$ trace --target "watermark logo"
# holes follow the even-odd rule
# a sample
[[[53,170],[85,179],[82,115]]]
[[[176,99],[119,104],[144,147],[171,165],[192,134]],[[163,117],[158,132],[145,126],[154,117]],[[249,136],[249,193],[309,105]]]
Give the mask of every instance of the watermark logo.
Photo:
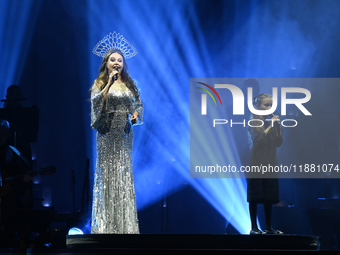
[[[190,78],[190,178],[197,178],[336,178],[340,178],[340,166],[335,148],[339,147],[337,136],[340,123],[337,112],[340,107],[338,96],[340,92],[340,78],[202,78]],[[322,129],[323,136],[315,136]],[[316,150],[314,144],[321,144]],[[326,154],[321,152],[328,147]]]
[[[206,83],[206,82],[197,81],[195,82],[204,86],[207,88],[196,87],[199,89],[207,93],[201,94],[200,109],[201,116],[208,116],[208,111],[207,94],[211,97],[216,107],[217,105],[217,101],[215,95],[218,99],[221,106],[223,106],[222,101],[223,97],[228,97],[232,96],[232,100],[228,99],[227,102],[232,101],[232,116],[241,115],[245,115],[245,107],[247,107],[252,114],[259,116],[267,116],[266,121],[272,121],[271,125],[274,126],[274,122],[276,121],[284,127],[295,127],[299,123],[294,119],[287,119],[281,120],[277,119],[273,120],[274,114],[278,107],[278,87],[271,87],[271,94],[272,104],[270,109],[258,109],[254,104],[253,97],[259,95],[254,95],[252,87],[243,87],[243,92],[238,86],[231,84],[215,82],[213,86]],[[311,97],[311,92],[307,89],[299,87],[280,87],[281,116],[287,115],[287,104],[297,108],[306,116],[313,116],[307,109],[304,104],[310,101]],[[235,119],[226,119],[221,116],[222,118],[213,119],[212,125],[216,128],[216,125],[223,125],[230,123],[231,127],[242,124],[245,128],[247,123],[249,127],[254,127],[251,122],[257,119],[251,119],[247,121],[245,119],[241,122],[235,122]],[[214,115],[215,117],[217,113],[220,115],[221,109],[228,112],[230,105],[228,105],[224,108],[211,110],[216,111]],[[298,95],[298,98],[288,98],[291,93]],[[261,122],[261,127],[265,123],[260,119],[257,121]],[[246,98],[244,94],[246,94]]]
[[[311,94],[309,90],[304,88],[294,87],[281,87],[281,115],[286,115],[286,108],[288,104],[292,104],[296,106],[304,115],[313,115],[302,105],[308,102],[311,98]],[[244,115],[244,95],[241,89],[234,85],[228,84],[215,84],[215,88],[227,89],[231,92],[233,99],[233,115]],[[277,108],[278,102],[277,101],[278,96],[277,87],[272,87],[272,99],[273,103],[271,108],[267,110],[259,110],[254,107],[253,102],[253,89],[248,86],[247,91],[248,96],[247,99],[248,108],[251,113],[258,115],[269,115],[274,113]],[[206,95],[202,93],[201,110],[201,114],[206,116],[207,112],[207,106]],[[293,99],[287,99],[287,93],[300,93],[305,95],[305,98]],[[218,97],[222,105],[221,99],[215,89],[209,85],[199,82],[197,82],[210,88]],[[216,101],[210,92],[205,89],[199,88],[203,90],[209,94],[213,99],[216,106]]]
[[[206,115],[207,107],[207,99],[206,94],[202,94],[201,97],[202,103],[201,107],[202,115]],[[207,84],[200,82],[196,82],[203,85],[209,88],[217,97],[218,98],[221,105],[222,107],[222,102],[220,97],[216,90],[211,86]],[[210,96],[213,100],[215,104],[216,105],[217,105],[216,101],[213,95],[206,89],[199,87],[197,87],[197,88],[202,90],[206,92],[206,93],[210,95]]]

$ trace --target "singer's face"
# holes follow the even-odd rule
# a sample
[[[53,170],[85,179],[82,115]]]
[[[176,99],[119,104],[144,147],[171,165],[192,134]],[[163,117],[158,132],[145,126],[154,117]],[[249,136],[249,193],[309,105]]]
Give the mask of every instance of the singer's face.
[[[109,58],[107,63],[107,67],[109,71],[110,74],[114,68],[118,67],[119,71],[119,73],[120,75],[124,65],[123,61],[123,57],[120,54],[115,52],[116,53],[112,53]]]
[[[272,98],[268,97],[264,98],[263,97],[261,104],[257,104],[256,107],[259,110],[267,110],[271,108],[272,106]]]

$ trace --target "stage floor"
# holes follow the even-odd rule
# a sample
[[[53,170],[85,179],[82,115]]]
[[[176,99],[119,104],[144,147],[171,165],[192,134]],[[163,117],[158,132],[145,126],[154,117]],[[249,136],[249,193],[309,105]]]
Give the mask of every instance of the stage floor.
[[[66,236],[66,242],[67,248],[74,249],[96,249],[100,248],[113,249],[135,249],[152,250],[156,249],[163,250],[260,250],[284,250],[288,251],[299,250],[314,251],[319,249],[320,245],[319,241],[319,237],[315,236],[287,235],[228,235],[194,234],[142,234],[138,235],[132,234],[87,234],[85,235],[78,235]]]
[[[72,255],[80,254],[84,255],[103,254],[125,254],[125,255],[146,253],[144,254],[210,254],[265,254],[282,253],[292,252],[307,253],[314,252],[321,253],[326,251],[320,251],[320,242],[318,236],[286,235],[223,235],[201,234],[142,234],[138,235],[132,234],[87,234],[83,235],[66,235],[66,249],[56,249],[52,247],[40,248],[33,248],[25,250],[15,249],[1,249],[0,254],[27,254],[31,255],[38,254],[51,254],[55,255],[62,254]],[[331,251],[337,254],[340,251]]]

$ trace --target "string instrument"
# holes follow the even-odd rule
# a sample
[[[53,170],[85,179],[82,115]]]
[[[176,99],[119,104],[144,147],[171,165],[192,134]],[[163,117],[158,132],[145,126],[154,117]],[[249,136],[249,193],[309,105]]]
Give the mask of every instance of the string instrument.
[[[48,176],[53,174],[57,171],[56,170],[55,166],[49,166],[36,171],[29,171],[22,174],[8,177],[8,175],[5,171],[1,171],[1,174],[0,179],[2,179],[1,195],[2,197],[8,194],[11,190],[11,184],[19,180],[23,180],[21,179],[25,178],[23,177],[28,175],[33,176],[37,175]]]

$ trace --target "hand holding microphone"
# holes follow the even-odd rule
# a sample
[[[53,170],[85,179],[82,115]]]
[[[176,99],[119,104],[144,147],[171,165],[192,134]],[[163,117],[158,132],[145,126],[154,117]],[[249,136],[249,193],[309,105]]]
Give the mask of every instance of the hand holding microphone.
[[[117,65],[112,71],[109,76],[109,80],[108,82],[110,85],[114,83],[118,78],[119,72],[119,68]]]
[[[272,114],[269,116],[273,117],[271,118],[277,126],[278,125],[280,124],[280,117],[277,115]]]
[[[119,71],[119,67],[117,65],[114,69],[114,71],[116,71],[116,73],[115,73],[113,79],[114,77],[114,81],[116,81],[118,78]]]
[[[119,67],[117,66],[116,65],[110,74],[109,77],[107,84],[103,90],[104,96],[104,100],[105,100],[109,90],[113,83],[118,79],[119,71]]]
[[[135,112],[135,113],[131,115],[130,120],[132,124],[132,125],[137,123],[138,117],[138,112]]]
[[[271,129],[275,127],[275,126],[278,127],[280,126],[280,117],[277,115],[271,114],[266,116],[268,116],[269,117],[270,115],[272,122],[267,128],[265,131],[265,135],[267,135]],[[277,129],[275,130],[280,130],[280,127],[279,129],[275,128]]]

